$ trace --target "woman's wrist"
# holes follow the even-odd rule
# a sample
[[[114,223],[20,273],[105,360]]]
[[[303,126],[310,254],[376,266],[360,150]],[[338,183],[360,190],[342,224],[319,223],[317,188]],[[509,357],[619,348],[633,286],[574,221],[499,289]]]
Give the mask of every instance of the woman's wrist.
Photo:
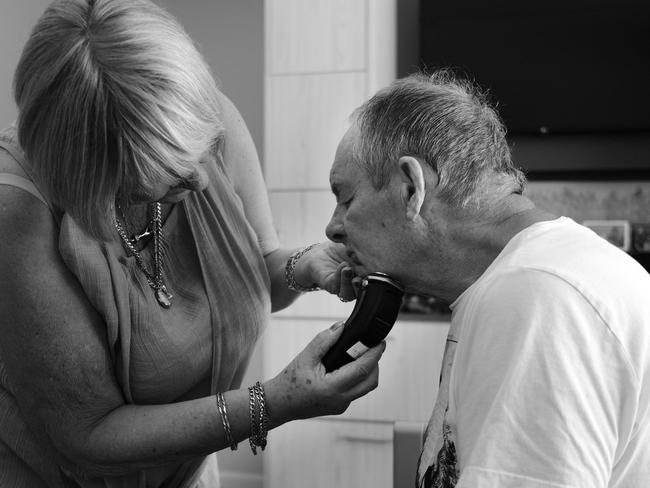
[[[268,429],[270,430],[279,426],[291,420],[293,420],[288,412],[286,399],[283,394],[282,388],[277,388],[277,378],[273,378],[263,383],[264,389],[266,393],[266,402]]]
[[[292,291],[299,293],[319,290],[320,288],[311,277],[311,272],[308,259],[306,257],[310,250],[319,243],[315,243],[305,247],[291,254],[285,265],[285,280],[288,288]]]

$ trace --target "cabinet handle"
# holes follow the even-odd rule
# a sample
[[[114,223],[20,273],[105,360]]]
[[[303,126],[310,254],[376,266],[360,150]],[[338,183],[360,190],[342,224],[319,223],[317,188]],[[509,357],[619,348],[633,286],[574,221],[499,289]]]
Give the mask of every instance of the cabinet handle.
[[[347,434],[339,436],[340,440],[348,442],[361,442],[379,444],[392,442],[392,437],[384,438],[371,437],[360,435]]]

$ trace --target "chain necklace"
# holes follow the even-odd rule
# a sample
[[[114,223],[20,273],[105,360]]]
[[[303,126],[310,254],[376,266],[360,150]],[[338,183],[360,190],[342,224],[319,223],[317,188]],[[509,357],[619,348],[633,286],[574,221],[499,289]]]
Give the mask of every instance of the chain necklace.
[[[154,230],[150,230],[150,225],[148,225],[146,230],[130,239],[124,227],[120,222],[116,215],[114,223],[126,249],[135,259],[137,267],[143,272],[150,287],[154,290],[154,294],[159,304],[166,309],[170,308],[173,295],[169,293],[163,281],[162,274],[161,242],[162,236],[162,228],[161,205],[158,201],[153,206],[151,224]],[[153,262],[154,268],[153,272],[146,266],[140,253],[135,246],[136,242],[153,233],[153,243],[154,247],[153,256]],[[125,222],[123,213],[118,204],[117,208]]]

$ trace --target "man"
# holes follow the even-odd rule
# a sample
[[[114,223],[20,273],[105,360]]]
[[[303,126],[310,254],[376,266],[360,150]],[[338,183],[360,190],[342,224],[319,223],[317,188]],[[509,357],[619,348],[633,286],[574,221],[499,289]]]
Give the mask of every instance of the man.
[[[525,176],[512,164],[503,126],[496,113],[475,88],[442,70],[430,77],[414,75],[385,88],[354,113],[351,127],[339,145],[329,180],[338,203],[326,232],[331,240],[344,243],[358,275],[381,270],[400,280],[411,293],[437,297],[451,303],[452,316],[438,395],[418,465],[417,487],[604,487],[637,488],[650,486],[650,275],[629,256],[571,219],[547,214],[523,195]]]

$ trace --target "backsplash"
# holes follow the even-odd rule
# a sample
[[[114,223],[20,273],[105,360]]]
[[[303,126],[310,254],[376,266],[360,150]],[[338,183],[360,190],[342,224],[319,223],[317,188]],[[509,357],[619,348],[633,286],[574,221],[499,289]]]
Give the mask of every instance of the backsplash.
[[[567,216],[578,222],[585,220],[622,219],[642,223],[650,222],[650,181],[636,182],[557,182],[529,182],[524,193],[529,198],[539,207],[555,214]]]

